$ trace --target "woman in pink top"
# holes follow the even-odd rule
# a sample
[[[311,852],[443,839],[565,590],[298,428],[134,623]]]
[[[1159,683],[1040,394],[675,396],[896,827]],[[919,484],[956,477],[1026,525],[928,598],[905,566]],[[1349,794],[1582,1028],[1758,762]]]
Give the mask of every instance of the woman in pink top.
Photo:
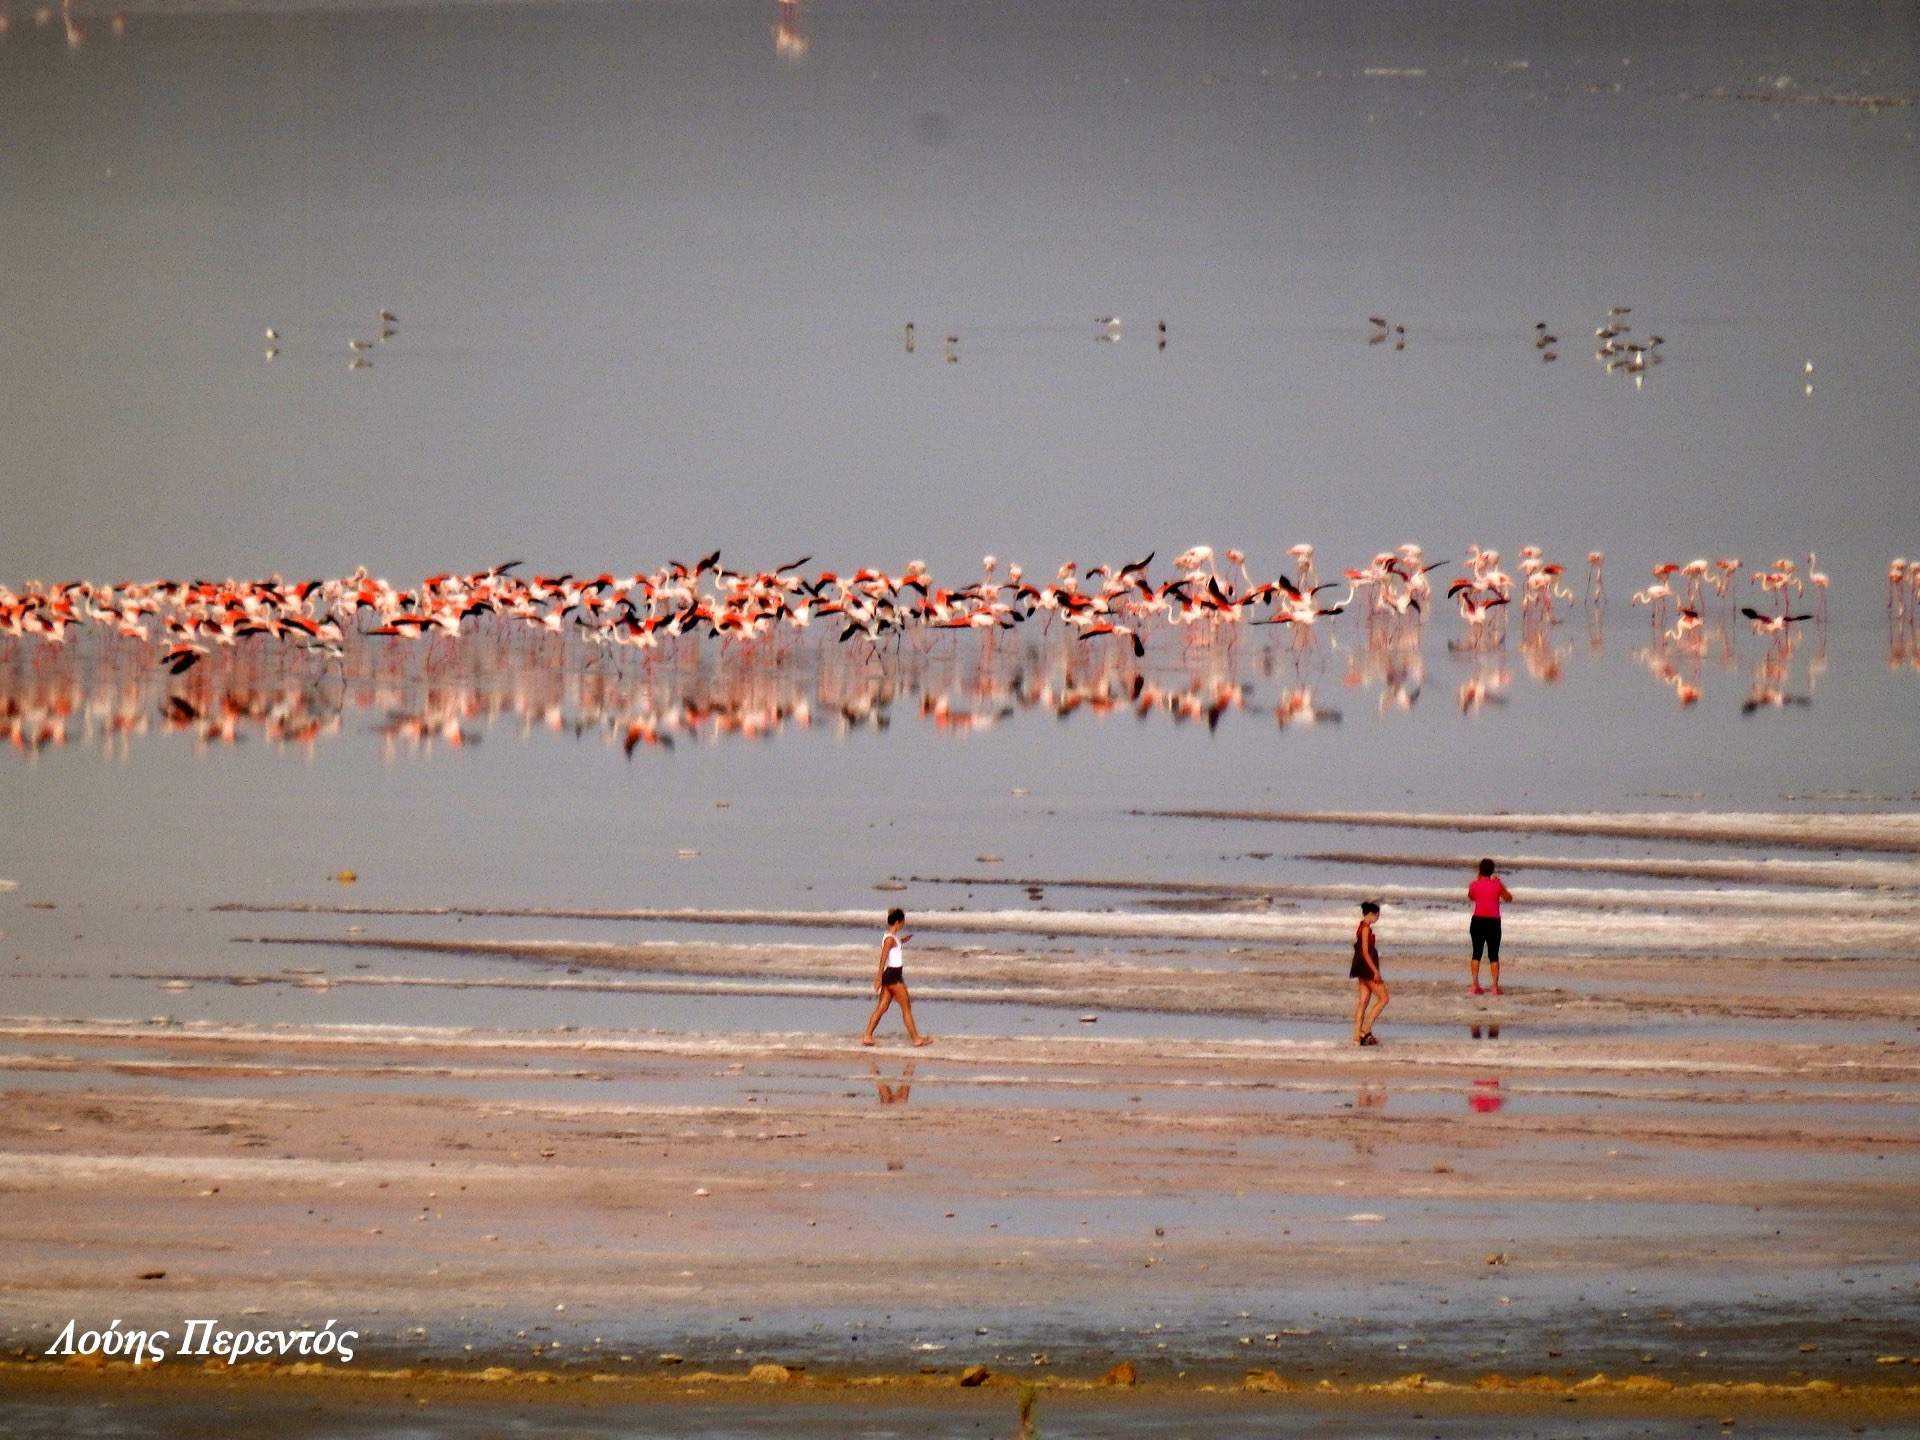
[[[1495,863],[1490,857],[1480,860],[1478,877],[1470,882],[1467,892],[1473,908],[1470,929],[1472,948],[1471,971],[1471,995],[1485,994],[1480,983],[1480,968],[1483,951],[1491,966],[1491,994],[1502,995],[1500,984],[1501,902],[1514,899],[1506,886],[1495,874]]]

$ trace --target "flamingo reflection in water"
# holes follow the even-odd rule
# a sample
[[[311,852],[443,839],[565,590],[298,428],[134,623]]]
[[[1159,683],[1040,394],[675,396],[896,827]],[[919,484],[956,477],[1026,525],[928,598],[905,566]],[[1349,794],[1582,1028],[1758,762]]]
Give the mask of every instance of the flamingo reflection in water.
[[[778,17],[772,29],[776,54],[787,61],[798,61],[805,55],[810,43],[803,27],[800,0],[780,0]],[[911,338],[909,334],[908,349],[912,349]]]
[[[1890,669],[1912,668],[1920,671],[1920,562],[1911,562],[1903,557],[1894,559],[1890,564],[1887,577],[1888,661]]]

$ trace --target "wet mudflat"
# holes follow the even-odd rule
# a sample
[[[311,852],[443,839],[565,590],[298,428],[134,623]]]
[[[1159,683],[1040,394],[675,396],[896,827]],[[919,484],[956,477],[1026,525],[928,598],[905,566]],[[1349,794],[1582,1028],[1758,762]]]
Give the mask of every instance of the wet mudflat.
[[[309,1310],[363,1316],[368,1352],[385,1362],[650,1367],[657,1349],[712,1367],[759,1361],[897,1371],[977,1363],[1033,1375],[1133,1360],[1158,1379],[1217,1378],[1256,1362],[1304,1377],[1381,1380],[1411,1368],[1468,1380],[1481,1367],[1553,1374],[1622,1368],[1689,1383],[1758,1377],[1865,1382],[1906,1349],[1920,1258],[1906,1242],[1915,1168],[1913,1048],[1516,1041],[1399,1042],[1376,1056],[1324,1044],[953,1038],[933,1053],[866,1052],[838,1037],[260,1028],[15,1024],[10,1033],[65,1071],[60,1089],[14,1092],[4,1211],[10,1244],[29,1264],[4,1301],[13,1344],[43,1349],[46,1307],[162,1315],[183,1305],[301,1320]]]

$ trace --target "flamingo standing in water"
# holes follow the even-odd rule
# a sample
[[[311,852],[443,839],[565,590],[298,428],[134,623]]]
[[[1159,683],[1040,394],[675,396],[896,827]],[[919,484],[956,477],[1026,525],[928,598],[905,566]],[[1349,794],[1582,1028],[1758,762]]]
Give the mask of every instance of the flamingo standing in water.
[[[1710,564],[1708,559],[1699,557],[1682,566],[1680,571],[1685,581],[1685,605],[1697,610],[1702,606],[1704,586],[1707,580]]]
[[[1744,566],[1744,562],[1738,558],[1721,558],[1714,561],[1716,573],[1713,583],[1716,594],[1721,598],[1725,598],[1729,593],[1734,578]]]
[[[1825,619],[1827,612],[1827,600],[1830,583],[1830,577],[1816,568],[1816,556],[1810,550],[1807,561],[1807,582],[1817,593],[1817,609],[1819,618]]]
[[[1650,620],[1656,630],[1664,623],[1665,604],[1674,597],[1671,585],[1661,580],[1631,595],[1630,603],[1634,605],[1647,604],[1650,608]]]
[[[1704,618],[1700,611],[1691,607],[1683,606],[1679,609],[1674,627],[1666,633],[1666,638],[1689,650],[1698,648],[1703,642]]]
[[[1290,547],[1287,553],[1294,558],[1296,565],[1294,580],[1295,587],[1303,592],[1311,591],[1316,583],[1314,560],[1314,545],[1303,542]]]

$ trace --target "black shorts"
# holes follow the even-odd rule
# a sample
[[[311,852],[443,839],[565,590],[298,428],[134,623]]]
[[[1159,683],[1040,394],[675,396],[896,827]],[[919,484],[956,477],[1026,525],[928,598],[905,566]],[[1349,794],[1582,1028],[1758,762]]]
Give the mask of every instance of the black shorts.
[[[882,972],[881,983],[883,987],[887,987],[904,984],[903,967],[885,967]]]
[[[1484,951],[1487,959],[1494,964],[1499,964],[1501,939],[1501,918],[1475,916],[1470,919],[1470,936],[1472,944],[1472,958],[1477,961],[1481,959]]]

